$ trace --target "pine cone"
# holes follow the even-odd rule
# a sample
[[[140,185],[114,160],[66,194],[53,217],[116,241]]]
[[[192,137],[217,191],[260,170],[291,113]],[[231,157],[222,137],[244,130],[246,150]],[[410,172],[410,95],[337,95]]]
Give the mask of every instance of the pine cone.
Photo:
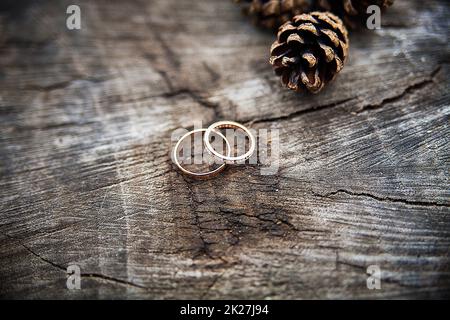
[[[269,29],[275,29],[284,23],[290,20],[294,16],[308,11],[310,8],[309,0],[233,0],[242,5],[244,13],[252,17],[254,23]]]
[[[313,12],[309,14],[303,14],[295,16],[292,21],[286,23],[279,28],[277,39],[271,47],[271,54],[270,61],[276,74],[281,77],[281,81],[283,85],[298,92],[307,90],[313,93],[317,93],[323,88],[325,84],[331,81],[342,68],[347,56],[349,43],[347,30],[340,19],[332,13],[326,12]]]
[[[350,27],[354,28],[359,25],[365,25],[368,16],[367,12],[367,8],[372,5],[376,5],[383,9],[393,4],[394,0],[315,0],[314,10],[328,11],[332,12],[342,18],[345,24]]]

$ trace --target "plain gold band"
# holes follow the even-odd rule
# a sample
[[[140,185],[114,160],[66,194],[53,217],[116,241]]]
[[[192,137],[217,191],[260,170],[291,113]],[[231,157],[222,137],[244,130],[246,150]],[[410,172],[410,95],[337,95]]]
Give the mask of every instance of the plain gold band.
[[[230,121],[220,121],[215,123],[214,123],[208,127],[205,132],[204,137],[204,143],[208,151],[217,157],[228,162],[233,163],[246,160],[251,157],[255,150],[256,146],[256,139],[251,133],[248,128],[236,122]],[[230,156],[230,152],[226,155],[221,154],[214,149],[209,141],[210,137],[212,131],[219,132],[214,129],[219,129],[223,128],[241,129],[249,136],[250,142],[250,146],[249,151],[244,154],[240,156]],[[229,140],[225,139],[227,143],[227,145]]]
[[[178,160],[178,150],[183,140],[192,135],[199,132],[206,132],[208,129],[197,129],[189,132],[182,136],[178,141],[174,148],[173,153],[173,161],[176,166],[185,174],[194,178],[199,179],[206,179],[214,176],[221,172],[225,167],[227,163],[222,163],[219,167],[211,171],[199,173],[193,172],[186,169],[182,167]],[[228,141],[224,135],[220,132],[214,131],[216,133],[226,142],[227,150],[228,157],[231,153],[231,147]]]

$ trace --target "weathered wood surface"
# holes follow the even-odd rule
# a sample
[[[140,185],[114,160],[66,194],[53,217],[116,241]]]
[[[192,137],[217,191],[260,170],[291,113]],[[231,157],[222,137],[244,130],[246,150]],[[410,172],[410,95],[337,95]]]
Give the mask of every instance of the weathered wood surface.
[[[383,18],[382,30],[351,32],[350,59],[335,83],[315,97],[282,90],[267,61],[273,35],[253,27],[230,0],[81,1],[82,31],[68,31],[65,27],[67,1],[26,1],[0,16],[0,196],[0,296],[4,298],[331,298],[441,298],[450,296],[449,128],[449,9],[447,1],[398,0]],[[261,176],[258,167],[231,168],[211,181],[190,181],[175,171],[169,157],[171,132],[200,120],[206,125],[221,118],[251,124],[252,128],[279,128],[281,147],[280,171],[274,176]],[[82,289],[71,291],[66,288],[66,267],[78,263],[82,273]],[[375,264],[382,270],[382,290],[366,289],[366,267]]]

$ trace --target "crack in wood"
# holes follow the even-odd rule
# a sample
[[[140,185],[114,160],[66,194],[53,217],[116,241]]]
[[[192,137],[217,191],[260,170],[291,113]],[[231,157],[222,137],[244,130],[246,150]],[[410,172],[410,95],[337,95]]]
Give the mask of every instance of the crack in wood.
[[[225,272],[224,270],[222,273],[221,273],[213,279],[213,280],[207,287],[205,291],[201,294],[199,299],[202,300],[206,297],[206,295],[210,293],[211,290],[216,284],[223,276]]]
[[[150,31],[158,42],[159,42],[165,54],[164,56],[175,69],[179,69],[181,65],[181,63],[177,55],[173,50],[166,42],[159,32],[159,28],[149,24],[148,26]]]
[[[126,285],[142,289],[148,289],[147,287],[133,283],[133,282],[128,281],[105,275],[97,273],[81,273],[80,276],[83,277],[87,277],[101,279],[110,282],[118,284]],[[68,269],[50,260],[45,258],[36,252],[26,245],[20,242],[17,242],[30,253],[42,261],[66,273]],[[6,234],[8,238],[17,241],[15,238],[7,234]]]
[[[104,275],[105,274],[91,273],[81,273],[82,278],[83,277],[87,277],[95,279],[98,279],[113,283],[120,284],[146,290],[149,290],[149,288],[145,286],[141,285],[128,281],[108,276]]]
[[[249,121],[247,123],[253,124],[258,123],[262,123],[278,121],[282,121],[289,120],[298,116],[324,110],[327,109],[334,108],[341,105],[345,104],[356,99],[356,97],[350,97],[352,98],[348,98],[337,101],[327,104],[316,106],[310,108],[297,111],[287,114],[279,116],[266,118],[262,118]]]
[[[401,203],[408,205],[422,206],[429,207],[450,207],[450,205],[448,204],[433,202],[421,201],[417,201],[398,198],[386,197],[382,197],[378,196],[365,192],[361,192],[357,193],[343,189],[338,189],[338,190],[325,194],[320,194],[313,191],[312,194],[319,197],[330,198],[335,195],[342,193],[352,196],[363,197],[368,197],[375,200],[384,202]]]
[[[93,121],[85,121],[81,122],[71,121],[66,121],[68,122],[54,123],[47,124],[40,126],[36,126],[22,125],[20,124],[11,128],[17,132],[22,132],[36,130],[46,130],[63,129],[72,127],[76,127],[77,128],[83,126],[87,126],[94,125],[99,122]]]
[[[60,89],[64,89],[68,87],[73,83],[76,81],[85,81],[91,83],[101,83],[107,81],[111,79],[110,77],[76,77],[65,81],[59,82],[47,85],[29,85],[23,88],[23,90],[27,90],[42,91],[48,92]]]
[[[297,228],[297,227],[287,220],[279,217],[276,212],[271,214],[275,215],[275,219],[266,218],[262,217],[269,214],[267,213],[263,213],[256,215],[252,215],[245,212],[233,212],[233,210],[229,210],[222,208],[219,207],[220,212],[227,214],[232,214],[235,216],[244,216],[252,219],[256,219],[264,223],[270,223],[271,226],[275,227],[279,227],[280,224],[283,225],[287,226],[290,230],[298,232],[300,231],[304,231]],[[255,228],[257,227],[253,226],[251,227]],[[244,225],[247,226],[249,225]]]
[[[388,104],[396,102],[402,100],[406,96],[416,91],[424,88],[430,84],[435,82],[434,78],[440,71],[442,67],[441,65],[438,65],[431,73],[426,79],[410,85],[405,88],[400,94],[390,97],[384,98],[380,103],[374,104],[365,105],[355,112],[357,114],[370,110],[378,109],[383,107]]]
[[[201,203],[197,199],[193,190],[192,190],[190,181],[183,175],[181,175],[186,184],[189,194],[190,206],[193,217],[194,218],[193,223],[198,229],[199,233],[198,236],[201,242],[201,246],[198,251],[194,257],[195,258],[203,254],[207,256],[207,257],[211,259],[215,259],[211,253],[209,246],[214,243],[209,242],[204,238],[202,226],[201,225],[199,216],[197,212],[197,205],[194,203]]]

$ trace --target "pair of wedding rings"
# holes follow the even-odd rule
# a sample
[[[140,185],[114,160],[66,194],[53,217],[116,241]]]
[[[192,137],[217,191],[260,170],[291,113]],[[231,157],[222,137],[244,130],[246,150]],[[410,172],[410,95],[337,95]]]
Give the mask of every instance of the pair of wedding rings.
[[[219,121],[211,125],[206,129],[195,129],[183,135],[176,144],[173,150],[173,156],[172,158],[174,163],[182,173],[197,179],[206,179],[216,175],[225,169],[226,164],[235,164],[249,159],[253,154],[256,148],[256,139],[249,129],[243,125],[232,121]],[[179,159],[179,149],[185,139],[197,133],[204,133],[203,138],[203,144],[208,152],[224,162],[221,165],[215,169],[205,172],[193,172],[181,166]],[[249,150],[244,154],[236,156],[232,155],[232,147],[226,137],[219,131],[221,129],[239,129],[245,132],[249,139]],[[226,155],[222,154],[215,149],[214,148],[211,143],[211,138],[212,134],[216,134],[226,142]]]

